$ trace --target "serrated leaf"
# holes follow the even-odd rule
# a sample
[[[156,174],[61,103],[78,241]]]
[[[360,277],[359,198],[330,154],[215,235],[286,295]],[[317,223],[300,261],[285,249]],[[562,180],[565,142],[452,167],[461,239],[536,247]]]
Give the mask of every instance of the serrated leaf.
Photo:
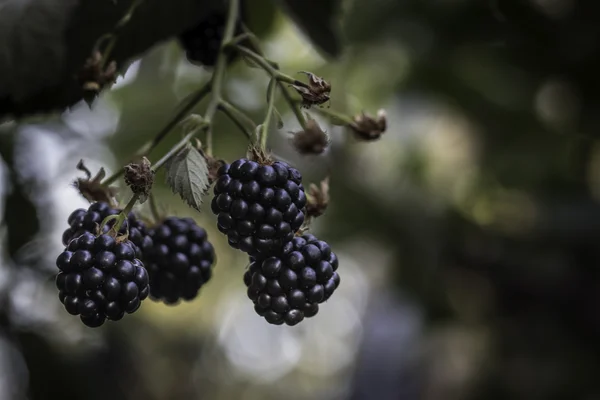
[[[209,172],[207,162],[203,155],[196,149],[191,146],[187,146],[174,156],[166,165],[166,179],[173,192],[178,194],[189,206],[199,211],[202,203],[202,199],[208,190],[210,185],[209,180]]]

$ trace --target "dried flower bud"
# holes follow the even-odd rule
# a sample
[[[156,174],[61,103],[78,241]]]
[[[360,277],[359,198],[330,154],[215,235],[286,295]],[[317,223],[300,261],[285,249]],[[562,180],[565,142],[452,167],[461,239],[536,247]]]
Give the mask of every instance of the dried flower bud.
[[[84,93],[84,100],[90,105],[91,103],[105,86],[115,82],[117,73],[116,63],[113,61],[108,64],[104,70],[101,52],[95,51],[86,61],[83,67],[77,77]]]
[[[306,212],[308,218],[315,218],[323,215],[327,208],[329,204],[330,199],[329,194],[329,176],[320,182],[319,186],[312,183],[310,184],[307,197]]]
[[[367,141],[373,141],[379,139],[385,131],[387,127],[386,111],[382,109],[377,112],[377,117],[375,118],[368,114],[364,113],[359,114],[353,118],[353,124],[349,125],[350,127],[359,139]]]
[[[131,163],[124,167],[125,169],[125,174],[124,178],[125,182],[131,189],[133,193],[139,195],[140,204],[146,201],[151,191],[154,180],[155,172],[152,170],[150,161],[145,157],[143,157],[140,163]]]
[[[330,100],[331,85],[323,79],[309,72],[303,71],[299,72],[308,75],[309,79],[308,85],[298,81],[294,85],[290,85],[302,96],[302,107],[309,108],[313,105],[321,105]]]
[[[297,151],[301,154],[321,154],[326,149],[329,144],[329,139],[327,133],[321,129],[317,122],[313,119],[308,119],[306,125],[306,129],[298,132],[293,132],[292,144]]]
[[[87,178],[78,178],[73,182],[73,186],[78,189],[81,195],[87,200],[91,202],[105,202],[110,204],[114,204],[114,198],[116,194],[116,189],[114,188],[103,186],[101,182],[104,178],[106,174],[104,169],[102,167],[93,179],[88,168],[84,165],[83,160],[80,160],[76,167],[79,170],[84,172]]]

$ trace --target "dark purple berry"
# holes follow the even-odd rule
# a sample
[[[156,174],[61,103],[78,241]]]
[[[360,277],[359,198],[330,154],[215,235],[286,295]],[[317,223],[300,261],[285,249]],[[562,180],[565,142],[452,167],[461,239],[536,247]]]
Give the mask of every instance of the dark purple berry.
[[[133,301],[138,307],[149,291],[147,272],[139,259],[130,259],[134,253],[134,244],[127,240],[117,244],[113,238],[104,234],[97,237],[86,231],[80,236],[71,240],[68,247],[57,259],[57,265],[61,271],[56,278],[56,285],[59,291],[59,298],[68,313],[80,316],[81,321],[89,327],[97,327],[102,325],[107,318],[114,321],[122,319],[125,310],[134,308],[129,306]],[[97,203],[91,206],[94,215],[109,209]],[[76,221],[84,213],[78,212],[70,221]]]
[[[334,271],[333,264],[337,265],[337,258],[328,244],[309,234],[299,237],[295,237],[285,244],[279,255],[266,258],[256,257],[250,257],[250,265],[244,276],[244,282],[248,288],[248,296],[253,302],[256,313],[271,324],[280,325],[284,323],[290,326],[296,325],[306,318],[314,317],[318,312],[319,305],[329,299],[339,285],[340,281],[338,273]]]
[[[144,270],[138,270],[133,278],[134,282],[143,281],[150,282],[150,297],[156,301],[161,301],[166,304],[177,304],[180,300],[191,301],[197,296],[200,289],[211,277],[215,256],[213,247],[209,241],[205,230],[197,225],[194,219],[169,217],[161,224],[150,230],[154,246],[148,251],[145,260],[147,275],[144,275]],[[230,209],[238,202],[226,193],[215,197],[220,214],[219,225],[223,224],[228,227],[234,221],[229,214],[223,213],[222,208]],[[140,298],[144,294],[140,291]],[[229,187],[229,181],[225,186]]]
[[[305,218],[304,209],[306,198],[301,182],[301,173],[282,162],[276,162],[271,165],[263,165],[247,159],[235,160],[230,166],[219,169],[217,182],[214,187],[214,197],[211,203],[211,210],[217,217],[217,226],[219,231],[227,235],[229,244],[233,247],[251,255],[264,258],[282,253],[284,247],[303,224]]]

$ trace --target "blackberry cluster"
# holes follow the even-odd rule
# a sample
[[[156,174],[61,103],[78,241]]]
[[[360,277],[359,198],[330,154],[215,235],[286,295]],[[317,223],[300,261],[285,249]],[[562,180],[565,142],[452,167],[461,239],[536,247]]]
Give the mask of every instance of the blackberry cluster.
[[[318,313],[320,303],[328,300],[340,283],[340,277],[336,271],[338,267],[338,259],[326,242],[318,240],[314,235],[306,234],[300,237],[296,237],[287,243],[281,254],[264,259],[251,259],[251,263],[244,276],[248,297],[253,301],[255,312],[271,324],[280,325],[284,323],[291,326],[298,324],[305,318],[312,317]]]
[[[178,37],[179,42],[184,49],[187,59],[191,62],[196,62],[211,67],[215,65],[219,52],[224,33],[226,22],[226,13],[214,13],[191,28],[181,33]],[[236,36],[242,32],[240,23],[238,22],[235,33]]]
[[[108,203],[101,202],[97,202],[90,205],[88,209],[77,209],[69,216],[67,221],[70,226],[63,234],[62,241],[65,246],[68,246],[71,241],[86,232],[96,234],[98,227],[107,216],[119,214],[121,210],[112,208]],[[129,232],[128,239],[133,243],[137,258],[142,259],[144,252],[148,251],[152,246],[152,240],[148,234],[145,224],[141,221],[132,213],[130,213],[127,220],[124,222],[118,234],[123,234]],[[107,233],[116,221],[114,220],[108,222],[101,233]]]
[[[150,230],[154,245],[149,252],[145,253],[145,262],[150,280],[150,295],[152,299],[161,300],[167,304],[176,304],[180,299],[191,300],[195,298],[202,285],[210,279],[212,274],[211,268],[215,258],[215,253],[212,245],[207,239],[207,234],[205,230],[197,225],[192,218],[183,218],[169,217],[161,224]]]
[[[271,165],[264,165],[245,159],[238,159],[230,165],[225,165],[218,170],[218,178],[214,187],[214,197],[211,204],[212,212],[217,215],[218,229],[227,236],[230,246],[257,257],[268,257],[281,251],[286,243],[291,241],[295,234],[304,222],[305,216],[303,211],[306,204],[306,198],[300,172],[282,162],[276,162]]]
[[[56,285],[59,290],[59,298],[69,313],[73,315],[80,315],[81,322],[90,327],[100,327],[107,319],[115,321],[122,319],[125,313],[133,313],[139,308],[141,303],[149,294],[149,277],[141,261],[135,258],[134,246],[130,241],[118,242],[111,235],[103,234],[97,237],[89,232],[85,232],[76,239],[71,240],[65,251],[58,256],[56,263],[60,271],[56,278]]]

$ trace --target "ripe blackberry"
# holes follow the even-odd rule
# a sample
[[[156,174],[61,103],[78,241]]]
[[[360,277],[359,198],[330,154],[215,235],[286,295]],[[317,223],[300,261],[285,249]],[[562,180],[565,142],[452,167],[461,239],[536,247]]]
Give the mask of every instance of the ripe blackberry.
[[[223,12],[215,12],[208,17],[200,21],[194,26],[178,35],[178,39],[185,52],[187,59],[191,62],[196,62],[211,67],[215,65],[216,61],[224,34],[227,15]],[[236,36],[242,33],[241,26],[238,20],[234,36]]]
[[[167,304],[175,304],[181,299],[189,301],[196,297],[200,288],[211,278],[212,272],[211,268],[215,258],[214,248],[207,239],[206,231],[197,225],[192,218],[183,218],[169,217],[161,224],[150,230],[154,245],[150,251],[146,253],[145,263],[150,279],[150,295],[152,299],[161,300]]]
[[[89,232],[95,235],[98,227],[105,218],[111,215],[117,215],[121,210],[112,208],[108,203],[102,202],[97,202],[90,205],[88,209],[77,209],[69,216],[67,221],[70,226],[63,234],[62,241],[66,247],[71,240],[80,236],[85,232]],[[125,234],[129,227],[129,234],[128,239],[135,245],[136,257],[143,260],[143,253],[152,247],[152,240],[148,234],[145,224],[141,221],[132,213],[130,213],[127,220],[124,222],[118,234]],[[107,233],[114,224],[114,220],[109,222],[104,227],[102,233]]]
[[[119,320],[127,313],[134,313],[140,306],[141,302],[149,295],[149,277],[141,261],[135,258],[134,245],[128,240],[119,242],[109,235],[103,234],[97,237],[89,232],[85,232],[80,236],[71,240],[65,251],[58,256],[56,264],[60,271],[56,278],[56,285],[59,290],[59,298],[69,313],[73,315],[80,315],[81,322],[90,327],[100,327],[107,319],[115,321]]]
[[[212,212],[217,215],[218,229],[228,236],[228,243],[234,248],[239,249],[251,255],[263,258],[277,253],[291,240],[304,221],[304,211],[306,200],[300,172],[282,162],[276,162],[271,165],[264,165],[245,159],[241,159],[219,168],[218,177],[214,187],[214,197],[211,204]]]
[[[305,318],[312,317],[318,313],[320,303],[328,300],[340,283],[340,277],[336,271],[338,267],[338,259],[326,242],[318,240],[314,235],[306,234],[301,237],[296,237],[286,244],[282,254],[264,259],[251,259],[251,263],[244,276],[248,297],[253,301],[255,312],[269,323],[277,325],[286,324],[292,326],[298,324]]]

